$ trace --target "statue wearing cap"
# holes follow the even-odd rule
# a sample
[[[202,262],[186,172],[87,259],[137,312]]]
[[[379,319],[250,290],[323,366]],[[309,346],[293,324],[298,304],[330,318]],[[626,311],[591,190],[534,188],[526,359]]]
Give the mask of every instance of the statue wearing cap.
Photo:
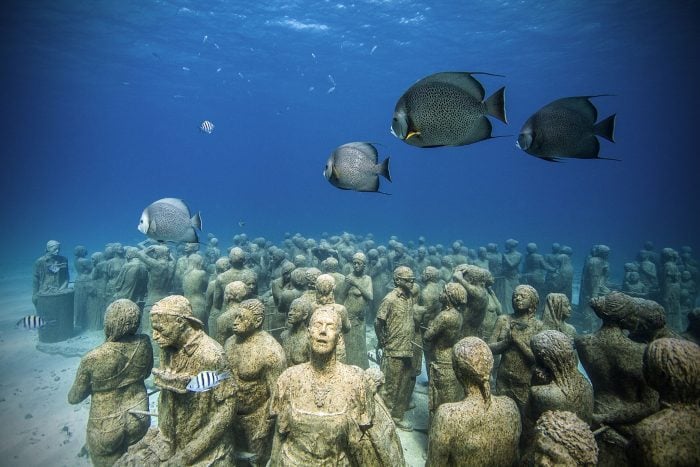
[[[68,287],[69,277],[68,261],[66,257],[59,255],[60,247],[60,242],[53,240],[49,240],[46,245],[45,254],[37,259],[34,264],[32,301],[36,307],[37,301],[37,297],[39,293],[48,294],[55,293],[64,290]]]
[[[193,392],[187,389],[191,379],[204,371],[223,372],[227,369],[226,360],[222,347],[204,332],[204,324],[193,315],[189,301],[184,296],[172,295],[155,302],[150,312],[154,340],[161,349],[160,368],[153,369],[154,383],[160,390],[158,409],[158,428],[152,428],[143,440],[129,449],[118,465],[149,465],[166,463],[170,465],[228,465],[232,460],[233,443],[230,434],[236,406],[235,387],[231,379],[224,379],[209,389],[201,392]]]

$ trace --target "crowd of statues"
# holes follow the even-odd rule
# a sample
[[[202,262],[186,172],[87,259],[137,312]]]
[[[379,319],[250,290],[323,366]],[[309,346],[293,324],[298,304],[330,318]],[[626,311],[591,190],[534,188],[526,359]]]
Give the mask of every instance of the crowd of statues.
[[[551,253],[542,256],[532,242],[521,255],[516,240],[508,239],[502,254],[495,243],[473,250],[456,241],[449,249],[420,240],[405,245],[393,237],[386,246],[347,233],[317,241],[292,234],[280,245],[238,234],[226,255],[212,237],[207,245],[185,244],[176,249],[161,244],[126,248],[114,243],[88,261],[86,248],[75,247],[76,282],[75,325],[83,330],[104,327],[106,342],[83,357],[68,401],[74,404],[91,397],[87,444],[94,465],[404,465],[403,451],[397,430],[413,430],[414,388],[424,367],[428,382],[428,447],[425,465],[667,465],[671,457],[679,466],[700,464],[700,309],[694,307],[697,292],[682,277],[698,278],[697,265],[687,247],[677,256],[664,249],[656,261],[651,245],[645,245],[635,263],[626,264],[622,286],[609,283],[608,247],[596,244],[584,264],[578,308],[572,304],[573,272],[570,248],[554,244]],[[149,410],[146,380],[152,373],[154,392],[159,392],[157,414]],[[657,281],[647,288],[629,289],[643,271]],[[158,423],[149,429],[154,414]]]

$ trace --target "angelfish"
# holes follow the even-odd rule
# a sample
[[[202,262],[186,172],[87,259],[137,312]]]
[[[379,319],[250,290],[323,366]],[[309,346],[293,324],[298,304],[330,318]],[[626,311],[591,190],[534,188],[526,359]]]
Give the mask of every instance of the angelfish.
[[[221,381],[230,377],[230,372],[203,371],[192,377],[186,388],[188,391],[195,392],[205,392],[219,385]]]
[[[596,124],[597,110],[589,99],[596,96],[581,96],[558,99],[548,104],[533,114],[525,123],[520,131],[516,146],[529,154],[554,163],[561,158],[608,159],[599,156],[600,144],[596,136],[600,136],[614,143],[615,113]]]
[[[486,139],[492,138],[492,125],[487,117],[492,116],[507,124],[505,105],[505,87],[502,87],[485,100],[485,91],[481,83],[474,78],[474,74],[489,74],[470,72],[442,72],[425,77],[414,84],[401,96],[396,104],[392,120],[391,131],[393,135],[411,145],[421,147],[458,146],[471,144]]]
[[[372,144],[364,142],[352,142],[341,145],[333,151],[328,159],[323,172],[325,178],[333,185],[340,189],[367,192],[379,192],[379,174],[391,182],[389,171],[389,156],[382,163],[378,163],[378,152]]]
[[[163,198],[146,207],[142,213],[138,226],[138,230],[149,237],[160,242],[166,241],[196,243],[198,242],[198,238],[195,228],[201,231],[202,225],[201,218],[199,212],[191,217],[189,209],[182,200],[174,198]]]

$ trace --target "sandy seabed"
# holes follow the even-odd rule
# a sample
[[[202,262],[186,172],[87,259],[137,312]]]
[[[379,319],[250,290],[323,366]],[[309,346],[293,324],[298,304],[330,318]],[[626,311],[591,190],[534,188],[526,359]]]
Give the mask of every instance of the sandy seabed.
[[[103,342],[102,332],[85,333],[58,351],[61,346],[40,344],[36,332],[15,329],[15,324],[23,316],[36,313],[31,301],[31,278],[28,274],[4,275],[0,279],[0,465],[29,466],[55,466],[78,467],[91,465],[89,457],[81,454],[85,441],[85,433],[89,412],[89,398],[76,406],[68,404],[67,397],[80,361],[80,356],[63,356],[67,354],[77,355]],[[414,467],[424,466],[427,448],[427,436],[420,430],[405,432],[399,430],[407,465]],[[413,398],[416,407],[407,414],[417,428],[427,427],[427,388],[418,383]],[[151,411],[157,411],[156,396],[151,396]]]

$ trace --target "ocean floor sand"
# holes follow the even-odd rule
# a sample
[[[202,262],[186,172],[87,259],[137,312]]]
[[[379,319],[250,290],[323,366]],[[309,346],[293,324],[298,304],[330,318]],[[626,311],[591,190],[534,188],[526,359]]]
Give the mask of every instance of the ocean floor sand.
[[[88,457],[80,454],[85,442],[85,433],[89,412],[89,399],[75,406],[68,404],[67,396],[80,361],[80,355],[104,341],[102,332],[85,333],[63,343],[51,344],[39,343],[37,332],[15,329],[16,322],[23,316],[35,313],[31,300],[31,277],[27,274],[3,275],[0,279],[0,385],[0,465],[43,466],[63,466],[78,467],[91,465]],[[412,467],[424,466],[427,448],[427,435],[420,430],[405,432],[399,430],[407,464]],[[407,414],[416,428],[425,428],[427,424],[427,388],[420,383],[426,376],[421,375],[413,397],[416,407]],[[151,411],[157,412],[157,395],[151,397]]]

